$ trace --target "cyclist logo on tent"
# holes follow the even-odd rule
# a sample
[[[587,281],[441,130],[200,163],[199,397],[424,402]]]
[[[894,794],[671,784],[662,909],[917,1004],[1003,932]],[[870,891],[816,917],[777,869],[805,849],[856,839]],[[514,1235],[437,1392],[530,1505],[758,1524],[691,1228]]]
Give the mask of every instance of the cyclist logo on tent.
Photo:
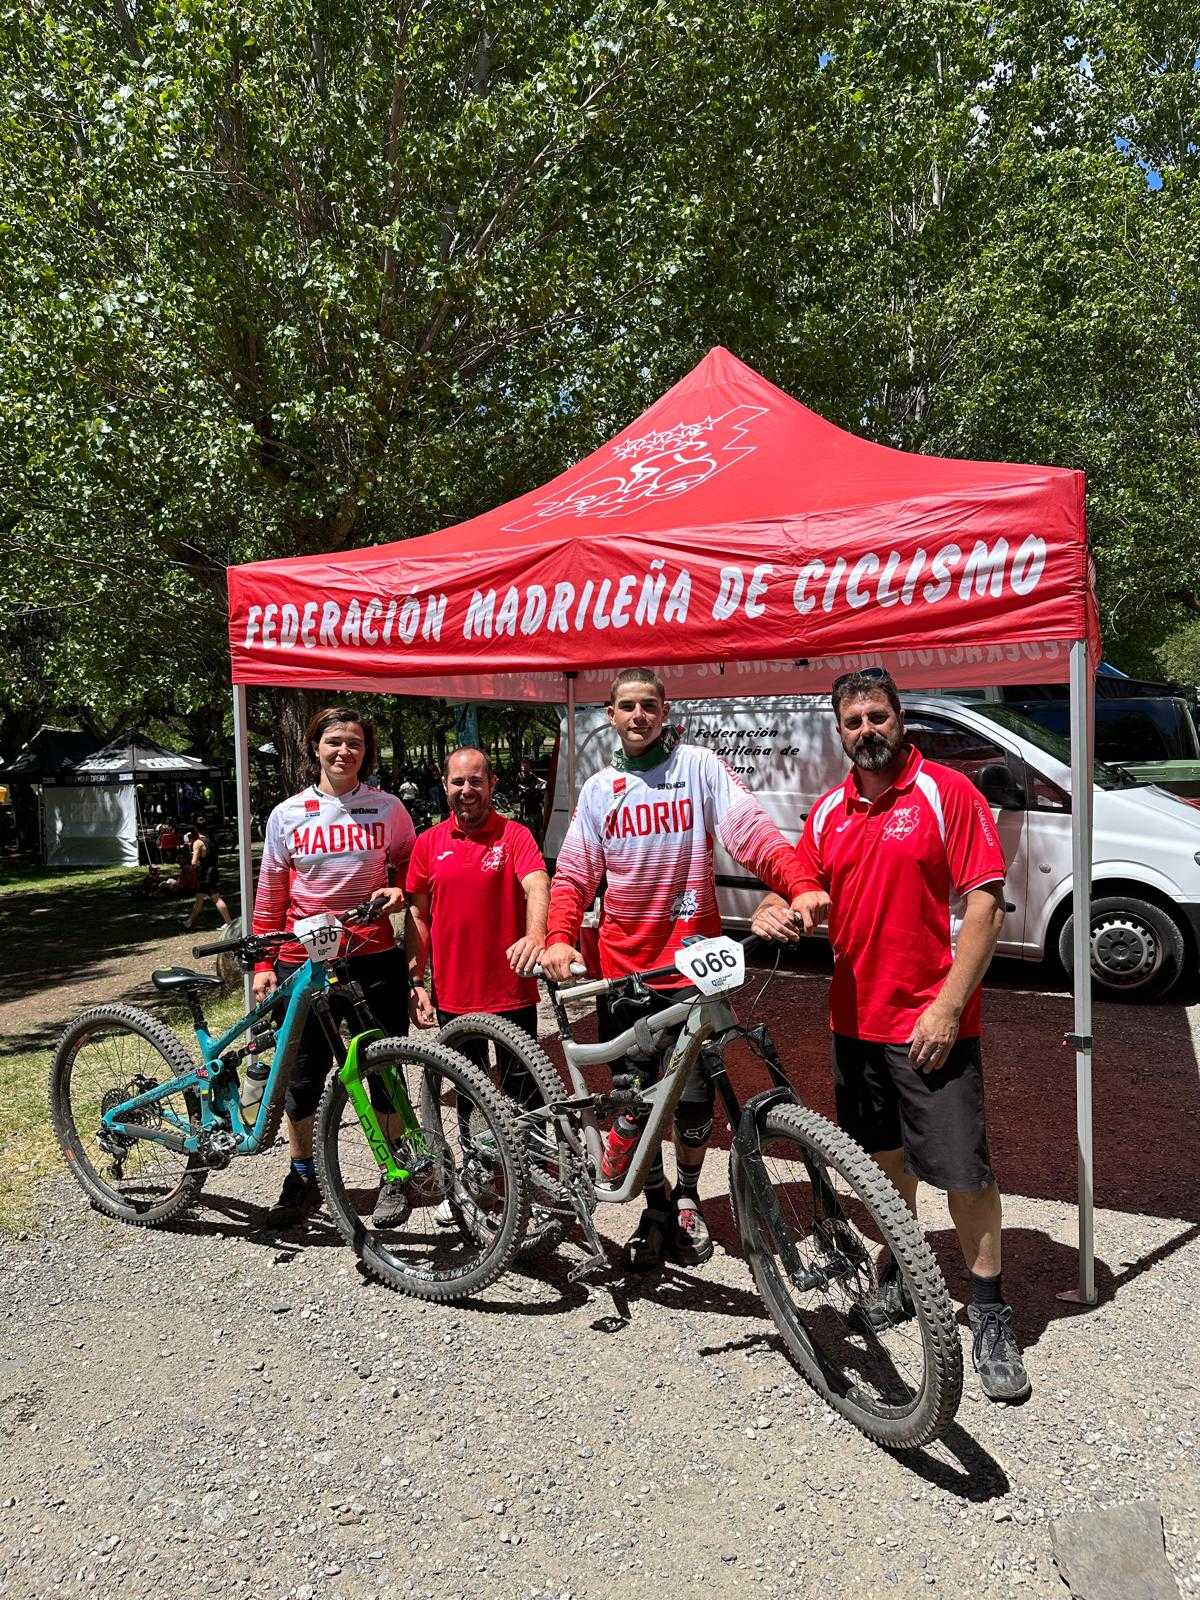
[[[504,531],[522,531],[556,518],[611,518],[629,515],[649,503],[678,499],[757,450],[749,438],[750,424],[767,410],[762,406],[739,405],[716,417],[652,428],[636,437],[620,437],[609,446],[603,460],[572,481],[570,473],[553,484],[547,497],[534,503],[535,509],[516,521],[505,525]]]

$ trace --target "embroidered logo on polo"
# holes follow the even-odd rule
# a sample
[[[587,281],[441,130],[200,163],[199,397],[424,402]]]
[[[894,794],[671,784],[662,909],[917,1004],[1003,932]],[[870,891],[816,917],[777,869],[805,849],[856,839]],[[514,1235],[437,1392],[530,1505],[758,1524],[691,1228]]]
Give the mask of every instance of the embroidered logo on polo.
[[[902,839],[911,834],[916,827],[919,819],[919,808],[915,806],[899,807],[892,812],[882,830],[881,837],[885,839]]]
[[[611,518],[631,515],[646,504],[678,499],[758,449],[750,440],[750,425],[767,410],[762,406],[739,405],[715,417],[676,422],[611,444],[604,459],[579,476],[566,475],[554,485],[552,494],[534,502],[532,511],[505,527],[503,531],[523,531],[556,517]]]
[[[489,847],[481,859],[480,866],[482,871],[497,872],[502,870],[507,860],[507,846],[502,842]]]
[[[686,920],[696,917],[699,913],[699,903],[696,891],[688,889],[678,894],[673,901],[670,908],[669,915],[672,920]]]

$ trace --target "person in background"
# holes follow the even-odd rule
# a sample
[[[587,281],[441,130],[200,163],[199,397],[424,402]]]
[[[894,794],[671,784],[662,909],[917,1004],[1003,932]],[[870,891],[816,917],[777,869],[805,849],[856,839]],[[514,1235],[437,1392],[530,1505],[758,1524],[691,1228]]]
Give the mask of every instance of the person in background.
[[[834,954],[830,1001],[837,1121],[878,1163],[915,1213],[919,1180],[945,1191],[969,1277],[973,1361],[985,1396],[996,1401],[1021,1401],[1032,1391],[1001,1284],[1002,1199],[990,1163],[985,1123],[979,986],[996,947],[1004,916],[1005,863],[989,806],[964,774],[925,759],[907,740],[899,695],[890,674],[849,673],[833,684],[832,710],[851,768],[845,780],[811,806],[797,851],[800,893],[790,906],[768,893],[754,915],[753,930],[762,937],[790,942],[827,920]],[[866,1311],[872,1326],[881,1329],[911,1320],[915,1309],[893,1260],[883,1260],[878,1293]]]
[[[407,982],[404,955],[396,946],[390,915],[404,909],[403,879],[416,834],[403,802],[384,791],[366,789],[359,776],[375,767],[376,740],[373,726],[355,707],[327,707],[312,718],[305,733],[309,786],[274,807],[268,819],[252,924],[253,933],[292,929],[297,921],[322,912],[342,913],[372,898],[383,915],[355,935],[348,970],[359,982],[381,1028],[391,1037],[408,1032]],[[333,1052],[316,1016],[308,1016],[287,1091],[286,1113],[290,1163],[278,1200],[267,1216],[273,1225],[284,1227],[303,1222],[321,1203],[313,1162],[313,1121]],[[256,1004],[308,958],[303,946],[294,941],[280,946],[276,963],[260,962],[253,979]],[[401,1184],[383,1184],[372,1219],[383,1228],[409,1210]]]
[[[206,902],[212,903],[226,926],[232,922],[232,915],[221,891],[220,880],[219,853],[214,839],[206,827],[205,820],[202,816],[187,831],[185,840],[195,878],[195,899],[187,926],[190,931],[197,927],[201,913]]]

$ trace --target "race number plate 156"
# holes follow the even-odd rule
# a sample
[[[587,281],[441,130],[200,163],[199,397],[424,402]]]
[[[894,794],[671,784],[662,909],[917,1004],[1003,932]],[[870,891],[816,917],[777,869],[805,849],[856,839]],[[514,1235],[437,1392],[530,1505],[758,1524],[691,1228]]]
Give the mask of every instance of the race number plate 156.
[[[688,944],[676,953],[674,963],[680,973],[704,995],[715,995],[740,987],[745,977],[745,960],[743,948],[739,943],[725,936],[719,936]]]
[[[298,921],[294,924],[293,933],[314,961],[327,962],[336,958],[342,943],[344,931],[341,923],[334,914],[326,912]]]

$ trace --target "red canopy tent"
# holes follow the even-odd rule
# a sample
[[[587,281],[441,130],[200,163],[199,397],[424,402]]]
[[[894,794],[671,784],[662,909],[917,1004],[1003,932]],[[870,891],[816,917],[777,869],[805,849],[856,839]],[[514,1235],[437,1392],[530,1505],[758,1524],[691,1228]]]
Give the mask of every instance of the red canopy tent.
[[[238,731],[239,798],[247,813],[243,695],[247,684],[338,688],[483,699],[603,700],[612,669],[635,660],[663,670],[673,696],[817,691],[856,666],[884,663],[905,688],[1028,681],[1071,682],[1076,830],[1076,973],[1088,972],[1092,664],[1098,659],[1098,623],[1085,528],[1083,474],[1065,469],[919,456],[873,444],[828,423],[718,347],[646,412],[601,448],[541,488],[440,533],[347,553],[258,563],[229,569],[230,637]],[[1081,1296],[1093,1299],[1091,1224],[1090,993],[1077,982],[1075,1021],[1080,1118]],[[248,828],[243,828],[243,899],[250,903]],[[573,771],[573,715],[568,716],[568,762]]]

